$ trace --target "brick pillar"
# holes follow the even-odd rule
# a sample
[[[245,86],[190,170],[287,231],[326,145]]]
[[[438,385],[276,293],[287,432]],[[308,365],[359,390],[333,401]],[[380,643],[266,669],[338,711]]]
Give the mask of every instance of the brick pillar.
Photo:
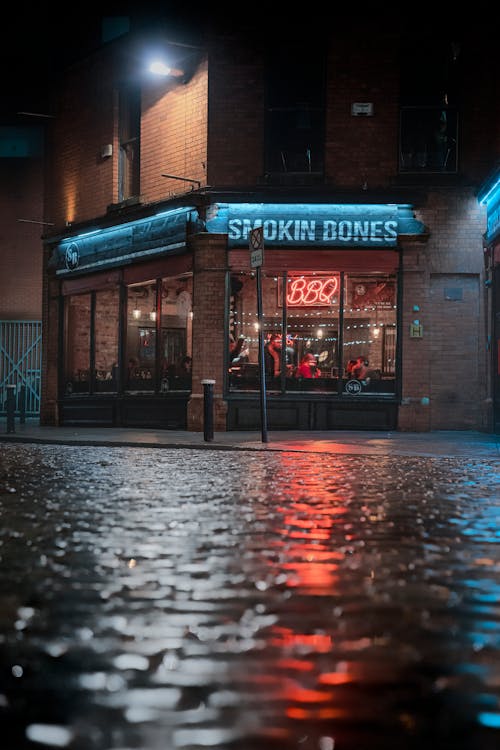
[[[214,379],[214,431],[226,431],[227,404],[223,397],[223,384],[225,351],[228,344],[224,325],[226,297],[225,290],[226,271],[228,266],[227,249],[227,235],[202,233],[191,237],[191,246],[193,250],[193,324],[192,333],[193,353],[192,376],[192,392],[188,407],[187,424],[190,431],[196,432],[203,431],[203,379]]]
[[[430,327],[428,269],[428,259],[424,243],[408,243],[403,248],[403,281],[402,342],[402,398],[398,416],[398,428],[402,431],[424,432],[431,430],[430,373]],[[423,327],[421,339],[410,335],[411,324],[417,319]]]
[[[59,421],[58,406],[58,378],[59,314],[59,283],[49,275],[46,267],[48,259],[47,251],[45,251],[43,282],[42,321],[42,367],[41,390],[40,425],[58,425]]]

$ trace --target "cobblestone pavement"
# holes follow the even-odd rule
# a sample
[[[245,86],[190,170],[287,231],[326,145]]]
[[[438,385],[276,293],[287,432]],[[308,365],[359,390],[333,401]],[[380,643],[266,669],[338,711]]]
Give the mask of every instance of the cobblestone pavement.
[[[6,443],[0,453],[0,718],[2,750],[32,750],[61,747],[71,750],[379,750],[498,750],[500,743],[500,485],[498,458],[406,456],[279,452],[12,444]]]

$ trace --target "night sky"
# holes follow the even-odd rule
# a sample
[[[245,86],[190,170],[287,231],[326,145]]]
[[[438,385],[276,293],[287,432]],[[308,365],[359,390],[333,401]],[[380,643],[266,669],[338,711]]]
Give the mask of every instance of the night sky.
[[[360,2],[348,4],[334,2],[292,7],[288,2],[273,2],[271,16],[269,4],[256,2],[244,5],[233,2],[194,2],[174,0],[163,2],[135,2],[105,0],[93,6],[86,4],[57,6],[51,3],[36,5],[13,4],[9,10],[3,10],[0,28],[0,57],[3,71],[0,115],[4,119],[14,116],[17,111],[44,110],[48,92],[59,71],[69,63],[100,45],[103,17],[128,16],[133,30],[156,28],[159,22],[166,24],[173,38],[179,33],[194,39],[205,22],[211,21],[226,28],[246,28],[257,37],[262,32],[277,45],[286,46],[287,28],[292,25],[304,31],[304,39],[311,38],[322,29],[342,30],[344,23],[354,28],[365,21],[383,26],[385,20],[405,24],[425,36],[439,23],[445,30],[463,26],[469,34],[476,28],[477,45],[493,43],[487,37],[495,27],[488,4],[476,3],[473,11],[458,11],[455,3],[437,5],[423,1],[410,12],[401,7]]]
[[[103,19],[116,16],[130,18],[131,29],[139,31],[148,27],[157,28],[159,22],[168,24],[173,33],[189,33],[197,29],[205,16],[196,10],[196,5],[177,2],[108,2],[104,1],[94,7],[85,5],[61,5],[57,7],[53,4],[12,7],[2,14],[0,29],[0,59],[2,67],[2,93],[0,99],[1,115],[5,119],[19,111],[43,111],[47,98],[47,92],[60,71],[67,65],[100,46],[102,37]]]

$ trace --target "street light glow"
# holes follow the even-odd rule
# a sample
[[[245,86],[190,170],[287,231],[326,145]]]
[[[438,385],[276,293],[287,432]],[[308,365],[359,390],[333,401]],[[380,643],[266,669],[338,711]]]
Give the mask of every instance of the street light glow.
[[[154,60],[149,67],[150,72],[156,75],[164,76],[168,76],[171,72],[171,68],[165,64],[165,62],[158,60]]]

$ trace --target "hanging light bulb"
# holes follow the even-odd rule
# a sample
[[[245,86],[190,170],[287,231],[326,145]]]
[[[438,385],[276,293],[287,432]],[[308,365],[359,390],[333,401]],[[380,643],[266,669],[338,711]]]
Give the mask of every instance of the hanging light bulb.
[[[150,320],[152,321],[156,321],[157,314],[155,309],[153,308],[150,313]]]
[[[141,311],[139,308],[135,307],[132,311],[132,315],[135,320],[140,319],[141,315]]]

